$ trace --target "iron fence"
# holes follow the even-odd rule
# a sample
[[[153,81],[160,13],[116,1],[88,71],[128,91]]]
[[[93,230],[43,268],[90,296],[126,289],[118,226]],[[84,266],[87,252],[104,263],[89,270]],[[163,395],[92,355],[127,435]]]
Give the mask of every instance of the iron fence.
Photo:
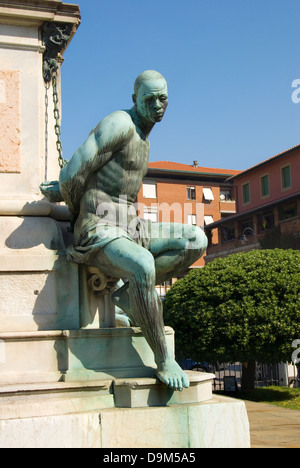
[[[207,363],[201,363],[193,362],[190,358],[180,363],[185,370],[194,370],[212,373],[216,376],[213,382],[213,391],[224,391],[224,377],[233,377],[236,379],[236,383],[239,389],[241,387],[242,373],[242,363],[236,363],[232,364],[224,363],[217,363],[215,366]],[[279,370],[279,364],[272,365],[268,365],[260,363],[256,363],[256,372],[255,387],[278,386],[280,385]]]

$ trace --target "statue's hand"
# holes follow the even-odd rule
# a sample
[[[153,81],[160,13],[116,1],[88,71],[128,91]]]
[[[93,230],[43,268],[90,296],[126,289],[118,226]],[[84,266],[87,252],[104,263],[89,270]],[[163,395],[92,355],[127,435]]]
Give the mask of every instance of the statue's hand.
[[[60,191],[59,182],[57,181],[54,181],[50,182],[45,182],[40,185],[40,190],[43,195],[52,203],[64,201]]]

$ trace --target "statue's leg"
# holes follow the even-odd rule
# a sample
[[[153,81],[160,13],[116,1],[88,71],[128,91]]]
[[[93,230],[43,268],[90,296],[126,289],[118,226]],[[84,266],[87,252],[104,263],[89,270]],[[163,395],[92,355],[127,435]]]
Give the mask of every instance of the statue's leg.
[[[144,335],[154,354],[156,363],[158,367],[157,375],[160,380],[175,390],[181,390],[185,387],[189,387],[189,381],[187,376],[178,365],[174,359],[166,341],[163,319],[162,305],[155,288],[155,264],[153,255],[144,248],[125,238],[121,238],[115,240],[110,243],[98,254],[94,258],[90,263],[97,267],[105,273],[109,275],[122,278],[124,280],[128,279],[128,293],[130,313],[133,318],[139,325]]]
[[[115,305],[124,311],[129,319],[132,326],[134,326],[138,327],[139,325],[136,320],[133,316],[131,312],[130,302],[129,295],[129,282],[127,282],[120,288],[115,291],[112,295],[112,300]]]
[[[172,277],[177,277],[184,272],[204,254],[207,248],[207,238],[202,229],[196,226],[188,225],[162,223],[152,224],[152,230],[150,247],[150,251],[153,255],[155,259],[156,275],[156,284],[161,284]]]
[[[152,224],[152,238],[149,249],[155,258],[156,280],[156,286],[173,277],[177,277],[184,272],[196,261],[203,256],[207,247],[207,239],[202,229],[198,227],[190,225],[159,223]],[[116,305],[125,311],[134,327],[139,325],[132,316],[130,308],[129,297],[129,285],[128,283],[116,291],[113,296]]]

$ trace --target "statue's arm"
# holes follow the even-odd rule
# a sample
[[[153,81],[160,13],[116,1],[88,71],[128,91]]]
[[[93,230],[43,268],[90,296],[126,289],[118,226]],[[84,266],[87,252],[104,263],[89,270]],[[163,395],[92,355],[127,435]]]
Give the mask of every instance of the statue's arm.
[[[75,214],[78,209],[78,205],[85,182],[89,172],[94,171],[95,162],[96,158],[104,164],[107,159],[111,157],[111,154],[101,154],[98,145],[94,130],[89,136],[85,143],[76,151],[72,158],[68,163],[61,171],[59,181],[49,182],[45,182],[40,185],[40,189],[43,195],[51,202],[58,202],[65,201],[69,206],[71,213]]]
[[[59,185],[62,196],[73,213],[78,212],[80,200],[82,196],[84,187],[90,174],[100,169],[108,162],[113,154],[121,150],[128,142],[132,136],[134,131],[134,126],[130,117],[126,112],[120,111],[114,113],[102,120],[98,126],[91,132],[88,138],[85,142],[75,153],[70,161],[61,171]]]
[[[40,190],[43,195],[52,203],[64,202],[61,192],[60,191],[59,181],[53,181],[51,182],[43,182],[40,186]]]

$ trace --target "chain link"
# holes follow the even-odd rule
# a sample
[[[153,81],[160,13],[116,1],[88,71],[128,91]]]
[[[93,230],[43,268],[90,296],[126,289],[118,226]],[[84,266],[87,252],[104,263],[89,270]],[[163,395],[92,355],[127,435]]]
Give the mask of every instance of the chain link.
[[[48,111],[49,103],[48,92],[50,85],[50,84],[45,82],[45,171],[44,178],[46,182],[47,180],[48,166],[48,137],[49,139],[48,128],[49,118]]]
[[[58,105],[59,101],[58,93],[57,88],[57,81],[56,76],[57,75],[53,74],[52,79],[53,93],[54,113],[55,125],[54,127],[56,136],[57,136],[56,146],[58,154],[58,162],[61,169],[63,169],[68,163],[68,161],[63,158],[63,152],[62,143],[60,137],[61,133],[60,118],[60,113]]]

